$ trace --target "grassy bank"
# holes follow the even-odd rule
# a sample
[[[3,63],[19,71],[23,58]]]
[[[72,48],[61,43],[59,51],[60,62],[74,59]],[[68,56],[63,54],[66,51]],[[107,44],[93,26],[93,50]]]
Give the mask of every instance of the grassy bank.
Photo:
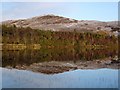
[[[2,50],[19,50],[32,49],[40,49],[41,48],[40,44],[28,44],[30,45],[22,44],[5,44],[7,45],[2,45]]]
[[[71,45],[67,46],[68,45],[60,46],[61,45],[57,46],[42,46],[39,44],[3,44],[2,47],[1,51],[2,50],[40,50],[42,48],[46,48],[50,49],[54,48],[65,49],[63,48],[68,49],[83,49],[81,50],[87,49],[91,50],[92,49],[116,49],[117,51],[118,47],[119,46],[113,46],[115,47],[111,46],[99,45],[87,45],[76,47],[72,45],[70,46]]]

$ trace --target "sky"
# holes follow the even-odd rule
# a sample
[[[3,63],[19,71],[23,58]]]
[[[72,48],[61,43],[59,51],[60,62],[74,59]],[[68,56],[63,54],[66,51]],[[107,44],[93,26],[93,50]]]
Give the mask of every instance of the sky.
[[[2,14],[2,18],[0,18],[0,21],[10,20],[17,19],[23,19],[38,16],[50,14],[52,14],[67,17],[74,19],[81,20],[90,20],[107,21],[114,21],[118,20],[118,3],[116,2],[1,2],[0,4],[0,8],[2,11],[0,14]]]

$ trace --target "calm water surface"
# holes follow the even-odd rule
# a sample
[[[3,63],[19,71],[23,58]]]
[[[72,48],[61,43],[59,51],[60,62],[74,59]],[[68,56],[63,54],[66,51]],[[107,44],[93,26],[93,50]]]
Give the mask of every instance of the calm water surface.
[[[53,49],[43,49],[39,50],[32,50],[14,51],[3,51],[2,54],[2,68],[0,68],[1,71],[2,69],[2,87],[5,88],[117,88],[118,86],[118,69],[106,69],[108,68],[101,69],[81,70],[81,69],[70,71],[65,72],[56,74],[47,74],[32,72],[33,71],[21,70],[15,69],[17,65],[21,66],[22,67],[24,65],[28,66],[34,63],[46,62],[55,61],[63,61],[67,62],[67,61],[76,63],[78,61],[83,61],[102,59],[111,57],[111,58],[116,56],[117,52],[114,50],[100,49],[102,50],[87,50],[75,49],[77,50],[69,49]],[[12,67],[14,69],[7,69],[8,66]]]
[[[32,71],[20,70],[15,69],[9,70],[11,69],[4,69],[6,68],[2,69],[2,74],[3,74],[2,78],[3,80],[2,85],[3,83],[3,88],[117,88],[118,86],[118,70],[108,69],[89,70],[78,70],[66,72],[58,74],[49,75],[40,73],[30,72]]]

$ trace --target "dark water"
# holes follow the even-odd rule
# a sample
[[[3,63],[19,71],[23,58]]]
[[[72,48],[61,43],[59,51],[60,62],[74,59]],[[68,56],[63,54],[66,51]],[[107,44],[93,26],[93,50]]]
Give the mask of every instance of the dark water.
[[[15,67],[17,65],[28,65],[28,66],[32,64],[32,63],[36,63],[48,61],[48,62],[51,61],[71,61],[75,63],[75,62],[80,61],[90,61],[98,59],[110,58],[109,57],[113,58],[117,55],[117,51],[116,50],[100,49],[93,50],[81,49],[73,50],[75,49],[61,49],[57,48],[51,49],[43,48],[45,49],[35,50],[29,50],[13,51],[3,51],[2,54],[2,65],[3,67],[10,66]]]

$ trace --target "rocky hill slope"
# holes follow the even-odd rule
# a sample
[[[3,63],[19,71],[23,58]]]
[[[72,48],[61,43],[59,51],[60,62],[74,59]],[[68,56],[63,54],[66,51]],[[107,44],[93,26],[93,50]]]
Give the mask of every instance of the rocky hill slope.
[[[109,22],[105,22],[90,20],[77,20],[64,17],[53,15],[43,15],[45,16],[40,16],[27,19],[11,20],[6,21],[2,22],[2,24],[11,25],[16,25],[18,27],[30,27],[36,29],[48,30],[59,31],[69,31],[67,30],[72,31],[74,30],[79,31],[84,31],[82,32],[88,31],[92,31],[94,32],[102,30],[110,32],[114,31],[118,31],[118,22],[116,21]]]

